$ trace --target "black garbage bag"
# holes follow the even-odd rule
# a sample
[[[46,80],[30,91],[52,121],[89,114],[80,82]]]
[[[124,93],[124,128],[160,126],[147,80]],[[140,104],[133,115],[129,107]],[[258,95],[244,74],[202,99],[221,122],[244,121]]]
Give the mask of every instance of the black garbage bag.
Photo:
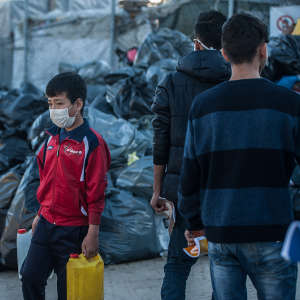
[[[133,193],[134,195],[142,197],[150,200],[153,192],[153,156],[146,156],[139,159],[130,165],[122,171],[118,178],[116,182],[116,187],[127,190]]]
[[[93,108],[97,109],[107,114],[114,114],[112,106],[109,104],[108,103],[106,99],[106,86],[97,86],[98,89],[94,91],[93,90],[93,94],[91,93],[90,97],[89,106]],[[89,86],[88,89],[89,91]]]
[[[173,59],[164,59],[162,60],[157,62],[149,67],[146,74],[146,78],[147,82],[151,83],[152,87],[155,89],[160,82],[164,80],[167,75],[171,72],[172,72],[176,71],[177,61]]]
[[[21,179],[21,166],[18,166],[11,169],[0,177],[0,240],[3,230],[4,230],[4,226],[7,213],[8,210],[12,201]]]
[[[17,268],[16,242],[17,232],[18,228],[23,228],[30,229],[34,218],[37,212],[39,206],[36,197],[36,192],[39,185],[39,179],[36,157],[28,157],[26,163],[27,167],[13,199],[12,201],[6,217],[4,230],[0,242],[0,248],[2,263],[8,267],[13,268]]]
[[[35,118],[43,112],[48,109],[48,104],[45,98],[40,91],[30,84],[24,84],[20,90],[13,90],[7,93],[8,94],[0,99],[0,123],[4,123],[7,128],[12,128],[16,131],[20,131],[27,132]]]
[[[59,66],[59,71],[60,73],[65,72],[75,72],[77,73],[85,80],[86,84],[97,85],[104,85],[104,77],[110,72],[110,68],[108,64],[106,62],[102,61],[92,61],[87,63],[81,64],[76,64],[60,63]]]
[[[139,48],[137,54],[134,65],[141,66],[147,68],[157,62],[163,59],[173,59],[177,61],[179,57],[185,56],[193,50],[193,45],[191,39],[182,33],[178,31],[173,30],[166,28],[162,28],[156,33],[152,33],[148,35],[148,36]]]
[[[145,155],[152,155],[153,153],[153,143],[152,145],[153,137],[153,130],[152,121],[154,116],[152,115],[145,115],[138,119],[130,119],[129,122],[135,126],[139,133],[140,133],[143,135],[144,139],[148,141],[148,145]]]
[[[281,77],[289,75],[295,75],[300,74],[300,36],[292,35],[282,35],[278,37],[272,37],[268,45],[269,55],[269,66],[266,67],[264,71],[265,76],[271,80],[275,81],[280,79]]]
[[[45,130],[50,128],[53,124],[50,118],[49,111],[47,111],[40,115],[39,115],[33,123],[29,131],[28,136],[28,140],[30,144],[33,151],[36,151],[40,146],[46,138],[46,134]]]
[[[101,220],[99,240],[100,253],[106,264],[113,264],[156,257],[164,250],[157,235],[157,229],[153,211],[148,201],[142,198],[135,197],[130,193],[126,191],[119,191],[106,200],[106,206],[103,214]]]
[[[144,155],[147,149],[149,144],[149,140],[142,134],[138,132],[134,126],[130,123],[123,119],[118,119],[111,115],[106,114],[98,110],[92,108],[88,108],[84,111],[87,118],[91,127],[101,134],[108,145],[109,149],[110,149],[112,161],[111,166],[113,168],[120,167],[127,164],[128,160],[128,155],[135,152],[140,156]]]
[[[87,92],[86,105],[89,105],[93,103],[95,98],[100,96],[105,99],[106,95],[106,86],[104,85],[87,85]]]
[[[0,174],[6,171],[16,165],[24,162],[27,156],[31,154],[31,151],[29,146],[25,139],[24,140],[18,137],[10,136],[12,137],[4,138],[0,138]]]
[[[105,80],[107,84],[107,102],[112,106],[114,113],[117,117],[126,119],[133,118],[138,118],[146,114],[152,114],[151,109],[152,99],[154,94],[154,90],[147,82],[145,77],[144,70],[140,68],[124,68],[115,73],[106,76]]]

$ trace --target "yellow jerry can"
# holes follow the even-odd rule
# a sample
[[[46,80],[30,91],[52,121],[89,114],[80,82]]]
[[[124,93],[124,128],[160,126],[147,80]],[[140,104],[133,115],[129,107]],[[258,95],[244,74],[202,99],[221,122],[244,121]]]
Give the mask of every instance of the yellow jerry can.
[[[104,300],[104,264],[102,258],[98,253],[95,257],[88,259],[82,254],[71,254],[69,260],[67,264],[67,300]]]

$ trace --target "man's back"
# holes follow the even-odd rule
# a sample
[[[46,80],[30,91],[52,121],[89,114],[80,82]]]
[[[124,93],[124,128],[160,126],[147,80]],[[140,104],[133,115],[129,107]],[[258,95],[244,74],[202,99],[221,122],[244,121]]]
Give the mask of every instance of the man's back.
[[[201,201],[202,213],[202,219],[208,239],[215,243],[271,241],[283,239],[287,227],[293,219],[293,209],[288,190],[288,185],[297,155],[300,159],[300,127],[300,96],[276,85],[264,79],[249,79],[225,82],[197,97],[194,103],[190,114],[188,136],[192,141],[191,146],[185,149],[185,164],[191,173],[194,164],[198,165],[197,172],[201,171],[200,178],[195,174],[195,182],[190,182],[193,174],[189,174],[188,180],[182,179],[182,194],[189,194],[190,201]]]
[[[185,136],[189,111],[195,96],[204,91],[229,78],[230,74],[230,66],[226,64],[219,51],[195,51],[180,60],[177,67],[177,72],[170,74],[158,87],[152,108],[152,110],[155,114],[153,125],[155,133],[154,140],[154,163],[158,165],[167,165],[167,170],[163,185],[163,196],[172,201],[176,201],[177,197],[177,190],[179,182],[179,177],[182,161]]]

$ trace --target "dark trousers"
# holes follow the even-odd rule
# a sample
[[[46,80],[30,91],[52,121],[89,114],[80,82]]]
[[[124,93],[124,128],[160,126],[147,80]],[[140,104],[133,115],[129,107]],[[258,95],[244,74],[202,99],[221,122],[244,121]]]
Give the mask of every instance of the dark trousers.
[[[88,226],[58,226],[50,223],[41,217],[36,227],[32,240],[28,254],[21,268],[22,282],[22,287],[24,300],[45,300],[45,287],[49,276],[53,269],[57,275],[57,286],[58,300],[67,300],[66,281],[66,266],[70,253],[81,253],[81,244],[88,231]]]
[[[176,222],[172,231],[168,251],[168,255],[167,262],[164,268],[165,274],[161,291],[161,300],[184,300],[185,298],[186,282],[190,273],[192,265],[197,261],[197,259],[188,257],[183,251],[183,248],[187,247],[187,242],[184,236],[185,229],[186,229],[183,220],[178,213],[176,218]]]

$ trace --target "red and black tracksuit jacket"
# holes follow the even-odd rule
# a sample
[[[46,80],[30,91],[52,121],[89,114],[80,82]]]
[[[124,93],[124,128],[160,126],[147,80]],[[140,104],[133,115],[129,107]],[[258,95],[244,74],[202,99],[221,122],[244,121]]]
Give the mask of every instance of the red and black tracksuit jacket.
[[[107,184],[106,174],[110,165],[110,152],[104,140],[99,134],[89,127],[86,120],[83,125],[70,132],[70,136],[61,142],[59,138],[60,128],[55,126],[47,131],[48,136],[37,157],[39,167],[40,179],[40,185],[37,192],[37,198],[40,204],[39,215],[42,214],[45,219],[50,223],[62,226],[80,226],[92,224],[96,225],[100,224],[100,218],[105,206],[104,195]]]

